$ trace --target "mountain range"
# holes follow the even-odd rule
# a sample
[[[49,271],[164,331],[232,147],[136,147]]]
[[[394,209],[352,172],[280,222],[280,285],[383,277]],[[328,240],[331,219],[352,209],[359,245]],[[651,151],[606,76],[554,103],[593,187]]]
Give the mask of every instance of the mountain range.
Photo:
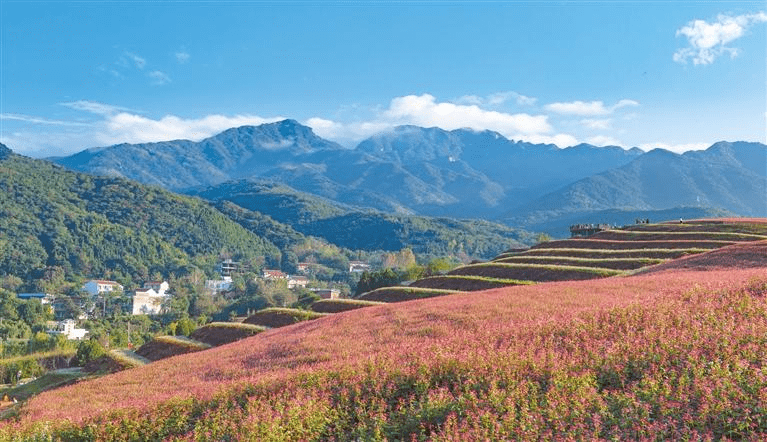
[[[234,128],[198,142],[184,140],[141,144],[126,144],[90,149],[55,161],[69,168],[90,173],[121,176],[178,191],[196,193],[235,180],[247,179],[284,185],[347,206],[376,209],[386,213],[500,220],[510,225],[534,229],[566,219],[582,222],[598,222],[597,215],[609,211],[624,213],[627,223],[638,213],[676,214],[676,208],[685,213],[726,213],[748,216],[767,216],[767,146],[761,143],[719,142],[705,150],[676,154],[659,148],[646,153],[637,148],[601,147],[585,144],[565,148],[510,140],[495,132],[466,129],[448,130],[403,125],[364,140],[351,150],[319,137],[309,128],[291,120],[261,125]],[[562,235],[560,225],[554,232]]]
[[[155,185],[146,185],[122,177],[99,176],[71,171],[57,164],[16,154],[0,143],[0,279],[12,275],[21,279],[30,290],[42,290],[81,278],[93,277],[112,278],[122,282],[144,281],[153,275],[185,274],[195,267],[211,273],[218,258],[225,256],[294,272],[298,250],[314,249],[351,259],[376,256],[382,251],[398,251],[407,247],[420,256],[455,256],[465,260],[491,257],[510,247],[522,247],[535,243],[534,234],[500,224],[477,220],[462,221],[407,215],[396,215],[340,204],[281,185],[243,180],[230,182],[198,194],[206,199],[175,193]]]

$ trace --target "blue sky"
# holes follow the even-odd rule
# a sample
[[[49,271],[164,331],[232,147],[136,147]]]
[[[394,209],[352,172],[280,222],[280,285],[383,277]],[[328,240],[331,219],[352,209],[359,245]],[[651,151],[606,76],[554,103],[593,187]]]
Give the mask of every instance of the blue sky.
[[[94,146],[184,138],[198,140],[230,127],[292,118],[312,127],[320,135],[347,145],[400,124],[496,130],[509,138],[554,143],[562,147],[582,142],[680,151],[704,148],[719,140],[765,141],[767,89],[767,3],[738,1],[440,2],[90,2],[45,2],[2,0],[0,4],[0,140],[17,152],[36,157],[67,154]]]

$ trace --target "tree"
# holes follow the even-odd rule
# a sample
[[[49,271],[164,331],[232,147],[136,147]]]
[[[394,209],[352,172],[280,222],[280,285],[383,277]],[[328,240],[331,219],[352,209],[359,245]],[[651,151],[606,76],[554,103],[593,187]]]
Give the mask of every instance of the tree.
[[[37,300],[27,300],[19,303],[17,309],[18,315],[21,320],[25,321],[28,325],[32,326],[40,323],[44,323],[48,320],[52,319],[52,315],[47,307]]]
[[[106,355],[106,351],[102,345],[97,340],[92,338],[81,342],[78,346],[77,352],[75,357],[75,361],[78,366],[82,366],[89,362],[105,355]]]
[[[176,334],[185,336],[189,336],[196,328],[196,323],[189,318],[186,317],[179,320],[176,329]]]
[[[357,285],[356,293],[357,295],[382,287],[393,286],[397,285],[404,280],[405,273],[401,271],[396,271],[391,268],[387,268],[374,272],[363,272]]]
[[[20,301],[18,299],[15,294],[5,289],[0,288],[0,318],[2,318],[10,320],[14,320],[18,319],[18,315],[17,308]]]

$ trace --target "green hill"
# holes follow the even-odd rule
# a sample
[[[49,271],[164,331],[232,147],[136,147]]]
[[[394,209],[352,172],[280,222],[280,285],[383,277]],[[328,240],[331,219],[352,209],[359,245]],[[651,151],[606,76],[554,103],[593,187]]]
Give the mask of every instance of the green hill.
[[[134,278],[144,279],[154,273],[182,272],[195,256],[225,253],[244,257],[265,256],[268,261],[278,261],[281,253],[276,246],[239,225],[204,201],[118,178],[95,177],[68,171],[57,165],[12,154],[6,148],[0,157],[0,275],[16,275],[26,281],[43,278],[50,280],[75,276],[92,277],[109,277],[125,281]]]
[[[387,214],[380,212],[337,203],[318,196],[298,191],[285,185],[272,183],[266,181],[238,180],[196,191],[196,195],[214,202],[218,208],[259,235],[267,237],[276,244],[288,238],[297,238],[296,233],[317,237],[343,248],[369,251],[378,250],[395,251],[409,246],[416,254],[439,255],[457,255],[463,253],[471,257],[489,258],[507,249],[533,244],[534,240],[532,233],[488,221]],[[289,225],[292,231],[277,226],[275,222]],[[235,208],[232,204],[253,212],[249,214],[240,209]]]

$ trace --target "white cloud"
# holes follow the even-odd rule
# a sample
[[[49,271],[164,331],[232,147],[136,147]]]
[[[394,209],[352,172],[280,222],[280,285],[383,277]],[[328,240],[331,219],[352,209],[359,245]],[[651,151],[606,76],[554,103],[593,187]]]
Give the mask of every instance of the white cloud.
[[[76,152],[82,150],[84,146],[91,147],[93,142],[92,133],[88,132],[67,130],[63,131],[53,131],[39,130],[36,128],[32,130],[4,131],[0,137],[0,141],[15,152],[19,154],[36,157],[59,156],[68,155]]]
[[[183,50],[175,53],[175,57],[178,63],[183,64],[188,62],[190,58],[190,54]]]
[[[91,101],[85,100],[79,100],[72,102],[65,102],[60,104],[75,110],[83,111],[99,115],[109,115],[124,111],[131,112],[136,112],[128,108]]]
[[[612,137],[603,135],[598,135],[593,137],[586,139],[586,142],[595,146],[621,146],[622,144],[620,141]]]
[[[396,124],[413,124],[426,127],[435,126],[448,130],[463,128],[469,128],[481,130],[493,130],[505,135],[518,133],[529,134],[550,132],[552,129],[544,115],[533,116],[525,113],[511,114],[494,111],[485,110],[476,105],[463,105],[446,102],[437,102],[435,98],[428,94],[418,96],[412,95],[394,98],[391,102],[389,108],[383,112],[384,119]]]
[[[392,128],[392,124],[381,121],[342,123],[317,117],[305,120],[304,124],[311,127],[318,136],[334,140],[343,144],[351,144],[380,132],[385,131]]]
[[[609,115],[621,108],[631,106],[639,106],[638,102],[634,100],[622,99],[612,106],[606,107],[602,101],[596,101],[586,102],[582,101],[564,102],[558,102],[547,104],[544,108],[549,111],[560,114],[586,116],[598,116]]]
[[[488,97],[488,103],[491,105],[499,105],[513,99],[517,104],[522,106],[533,105],[537,102],[537,98],[531,97],[526,96],[513,91],[504,92],[493,94]]]
[[[147,74],[151,79],[151,85],[163,85],[172,81],[169,76],[163,72],[156,70]]]
[[[641,150],[648,151],[658,148],[671,151],[677,153],[681,153],[692,150],[704,150],[710,147],[710,143],[689,143],[671,144],[660,142],[654,143],[645,143],[638,146]]]
[[[511,113],[490,110],[479,105],[440,101],[428,94],[394,97],[386,107],[368,109],[370,117],[354,121],[335,120],[317,116],[303,121],[320,136],[351,146],[369,136],[389,130],[399,125],[414,125],[452,130],[461,128],[495,131],[510,139],[538,143],[554,144],[560,147],[576,145],[585,138],[557,130],[549,120],[549,116],[541,114]],[[119,106],[86,100],[60,103],[71,109],[96,115],[95,119],[78,128],[67,128],[69,133],[50,134],[51,141],[61,134],[62,143],[54,148],[39,142],[37,150],[48,149],[48,155],[59,155],[89,147],[109,145],[123,142],[132,143],[153,142],[180,139],[200,140],[232,127],[279,121],[282,117],[265,118],[257,115],[209,115],[196,118],[184,118],[174,115],[167,115],[160,118],[147,117],[138,111]],[[633,100],[622,100],[609,107],[600,102],[552,103],[569,112],[582,112],[585,107],[588,113],[611,113],[622,107],[639,105]],[[611,118],[582,118],[579,123],[596,130],[610,130]],[[606,133],[585,140],[594,144],[619,144]],[[42,119],[36,123],[54,127]],[[10,118],[22,118],[11,114]]]
[[[196,119],[185,119],[172,115],[168,115],[156,120],[139,115],[125,112],[109,116],[103,123],[100,131],[96,136],[97,140],[103,144],[153,142],[180,139],[187,139],[197,141],[213,135],[230,128],[246,125],[258,125],[270,122],[279,121],[285,118],[264,118],[252,115],[238,115],[234,116],[210,115]]]
[[[87,123],[59,120],[54,120],[43,118],[19,114],[5,113],[0,115],[0,120],[6,120],[22,122],[26,123],[59,126],[91,126]]]
[[[676,51],[673,56],[674,61],[680,63],[686,63],[690,58],[695,65],[707,65],[713,63],[718,56],[729,54],[732,59],[738,55],[738,49],[726,45],[744,36],[747,30],[755,24],[767,22],[767,14],[760,12],[759,13],[736,16],[719,15],[715,21],[710,23],[703,20],[693,20],[683,27],[676,31],[676,36],[683,36],[687,38],[689,47],[683,48]]]
[[[525,135],[514,137],[510,137],[510,139],[525,141],[530,143],[543,144],[553,144],[562,148],[579,144],[579,142],[577,138],[569,134],[557,134],[553,135],[534,134],[530,135]]]
[[[499,106],[509,101],[514,100],[518,106],[529,106],[533,105],[537,102],[537,98],[529,97],[513,91],[507,91],[505,92],[500,92],[489,95],[486,97],[482,97],[475,95],[466,95],[456,100],[457,104],[473,105],[480,106]]]
[[[167,115],[157,120],[127,111],[122,107],[82,100],[74,102],[62,104],[73,109],[91,113],[99,116],[98,120],[87,123],[78,122],[52,121],[32,117],[20,119],[15,115],[2,114],[2,118],[47,126],[62,126],[55,130],[37,128],[33,131],[24,129],[6,131],[0,135],[0,141],[18,153],[40,157],[66,155],[88,148],[123,143],[139,143],[165,141],[177,139],[201,140],[230,128],[246,125],[256,125],[283,120],[283,117],[265,118],[253,115],[209,115],[195,119],[187,119],[172,115]]]
[[[605,130],[609,129],[612,121],[611,119],[583,119],[579,121],[583,126],[589,129],[600,130]]]
[[[570,134],[555,134],[545,115],[531,115],[524,113],[512,114],[483,109],[477,104],[459,104],[448,102],[439,102],[431,95],[425,94],[419,96],[413,95],[397,97],[390,101],[389,107],[380,111],[370,121],[344,123],[317,117],[306,120],[305,124],[313,128],[318,135],[346,144],[351,144],[364,138],[400,125],[414,125],[426,127],[437,127],[447,130],[465,128],[496,131],[508,138],[538,143],[551,143],[562,147],[577,144],[577,139]],[[471,102],[470,96],[460,98],[461,103]]]
[[[134,64],[136,68],[140,69],[144,69],[146,65],[146,60],[142,57],[136,54],[129,52],[125,51],[127,52],[124,52],[124,57],[125,57]]]

